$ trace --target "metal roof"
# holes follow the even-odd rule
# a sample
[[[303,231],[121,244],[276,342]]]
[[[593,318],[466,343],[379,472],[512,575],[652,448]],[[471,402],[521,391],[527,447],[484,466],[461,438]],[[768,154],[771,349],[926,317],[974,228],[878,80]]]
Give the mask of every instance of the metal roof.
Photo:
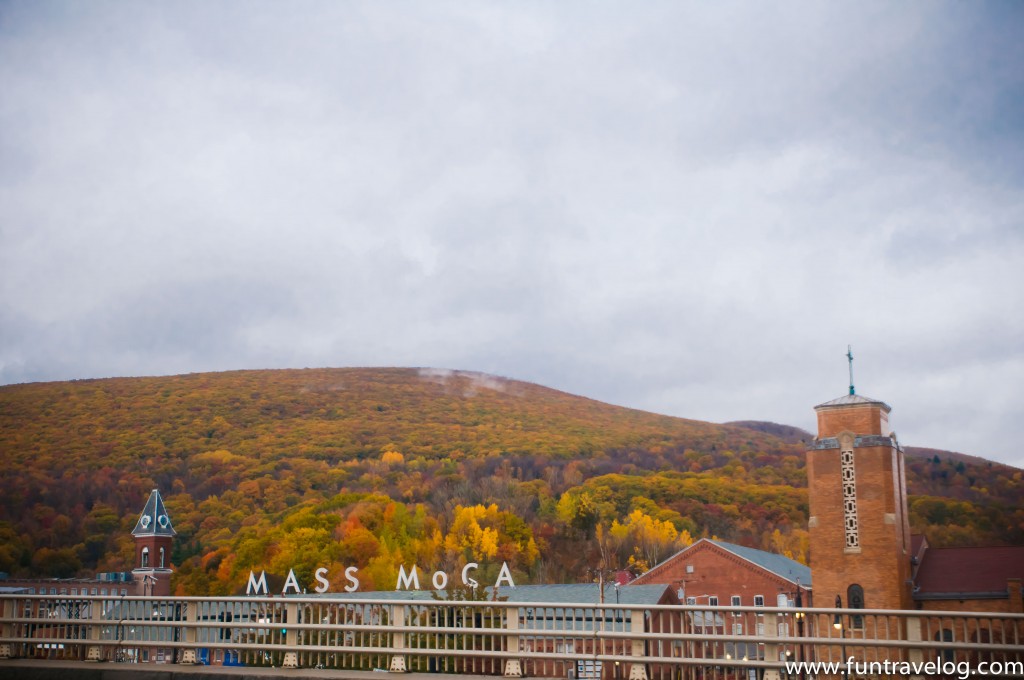
[[[600,600],[600,585],[592,583],[578,584],[521,585],[512,588],[500,588],[498,598],[515,603],[555,604],[598,604]],[[658,604],[668,588],[665,584],[626,586],[619,587],[617,596],[615,584],[607,583],[604,587],[604,604],[640,605]]]
[[[176,535],[159,491],[154,488],[132,532],[132,536],[168,536],[172,537]]]
[[[513,587],[499,587],[497,596],[498,600],[512,603],[565,605],[570,604],[599,604],[599,584],[548,584],[544,585],[520,585]],[[616,601],[616,588],[611,582],[605,585],[605,604],[642,605],[659,603],[669,587],[663,584],[652,585],[620,586]],[[434,591],[423,590],[331,592],[318,595],[312,594],[303,597],[315,596],[327,599],[354,600],[415,600],[447,602],[444,591],[438,593],[439,600],[434,597]],[[493,595],[492,587],[487,587],[489,601]]]
[[[867,405],[872,404],[881,406],[887,411],[891,411],[891,407],[884,402],[857,394],[847,394],[827,402],[815,406],[815,409],[834,406],[859,405]]]
[[[809,567],[782,555],[729,543],[720,540],[706,539],[714,544],[739,556],[773,573],[782,578],[809,588],[812,583],[812,573]]]

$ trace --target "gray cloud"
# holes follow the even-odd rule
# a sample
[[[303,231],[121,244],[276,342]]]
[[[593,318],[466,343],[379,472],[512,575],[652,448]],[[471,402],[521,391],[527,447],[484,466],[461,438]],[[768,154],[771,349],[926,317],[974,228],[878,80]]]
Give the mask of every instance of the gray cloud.
[[[1019,385],[1024,384],[1023,274],[1024,50],[1018,36],[1024,13],[1017,3],[974,4],[803,3],[686,5],[309,3],[297,8],[272,4],[8,3],[0,16],[0,382],[262,367],[333,365],[412,365],[491,372],[637,408],[716,421],[760,418],[813,427],[811,406],[844,392],[846,343],[855,347],[858,390],[893,404],[893,422],[903,442],[960,450],[1022,465]]]

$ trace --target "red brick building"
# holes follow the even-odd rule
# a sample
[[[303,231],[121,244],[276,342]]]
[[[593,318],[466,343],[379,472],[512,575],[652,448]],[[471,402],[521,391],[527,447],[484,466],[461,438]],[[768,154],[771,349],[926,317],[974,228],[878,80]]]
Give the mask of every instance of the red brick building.
[[[818,606],[832,606],[837,595],[844,606],[855,608],[908,609],[911,605],[911,542],[907,509],[904,454],[889,426],[890,407],[883,402],[855,394],[851,385],[850,394],[816,406],[819,433],[807,454],[809,501],[810,560],[814,573]]]
[[[136,566],[132,572],[143,585],[144,594],[163,596],[170,596],[171,554],[173,539],[176,534],[159,491],[154,488],[132,532],[135,539]]]
[[[913,538],[914,552],[913,585],[912,595],[916,609],[936,611],[980,611],[1014,613],[1024,613],[1024,602],[1022,598],[1022,580],[1024,576],[1024,546],[998,546],[943,548],[931,548],[924,536],[916,534]]]
[[[807,566],[781,555],[711,539],[701,539],[635,579],[630,585],[667,584],[676,588],[680,601],[689,604],[718,606],[795,606],[799,597],[801,606],[811,606],[811,571]]]

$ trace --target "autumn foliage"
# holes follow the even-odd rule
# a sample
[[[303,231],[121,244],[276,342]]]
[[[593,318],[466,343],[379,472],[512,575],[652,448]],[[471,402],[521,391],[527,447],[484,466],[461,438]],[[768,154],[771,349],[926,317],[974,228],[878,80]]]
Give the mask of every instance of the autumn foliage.
[[[0,387],[0,572],[62,576],[132,567],[131,528],[151,488],[161,489],[178,534],[173,557],[176,590],[188,594],[227,593],[243,590],[249,569],[266,570],[273,588],[293,567],[301,583],[313,584],[313,570],[325,566],[335,587],[343,585],[345,566],[357,566],[362,588],[393,588],[399,564],[453,573],[468,561],[481,564],[476,578],[491,579],[506,561],[520,580],[535,582],[576,581],[595,566],[643,570],[702,536],[714,536],[808,560],[806,480],[803,445],[766,432],[669,417],[620,408],[525,383],[462,372],[407,369],[320,369],[242,372],[21,385]],[[1021,471],[977,459],[946,458],[936,453],[908,461],[912,523],[935,543],[1024,542]]]

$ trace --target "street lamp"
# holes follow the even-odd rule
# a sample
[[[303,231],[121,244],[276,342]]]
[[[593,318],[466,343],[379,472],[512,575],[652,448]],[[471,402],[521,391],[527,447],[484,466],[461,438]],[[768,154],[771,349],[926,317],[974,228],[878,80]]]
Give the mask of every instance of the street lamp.
[[[845,644],[845,632],[842,621],[841,613],[837,612],[834,618],[833,627],[839,632],[841,639],[841,653],[842,655],[841,662],[843,669],[842,676],[845,680],[847,677],[846,663],[847,655]],[[836,609],[842,609],[842,601],[841,596],[836,594],[835,605]]]
[[[797,648],[799,653],[798,660],[800,662],[800,678],[803,680],[805,671],[804,670],[805,652],[803,644],[805,614],[802,610],[803,606],[802,596],[802,592],[798,584],[796,592],[795,605],[797,610],[794,615],[797,628],[798,646]]]

